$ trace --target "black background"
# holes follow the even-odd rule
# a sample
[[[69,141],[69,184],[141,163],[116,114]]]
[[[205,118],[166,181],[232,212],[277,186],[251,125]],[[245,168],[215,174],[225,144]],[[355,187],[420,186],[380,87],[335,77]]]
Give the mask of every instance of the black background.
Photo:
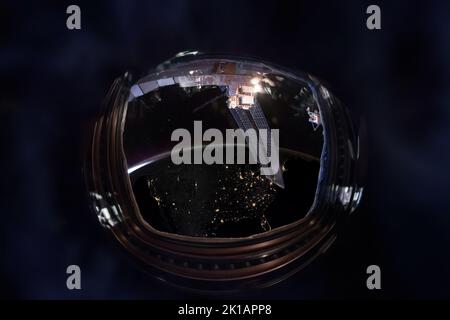
[[[201,296],[169,287],[137,270],[126,254],[100,226],[94,214],[88,209],[81,172],[81,153],[86,125],[95,114],[112,80],[127,70],[138,76],[180,51],[195,50],[251,55],[294,69],[307,71],[327,81],[337,96],[353,111],[365,113],[369,129],[369,179],[362,207],[354,214],[330,251],[302,272],[272,288],[232,296],[232,298],[305,299],[338,298],[450,298],[450,211],[448,185],[450,176],[450,4],[443,1],[375,1],[382,9],[382,30],[370,31],[366,28],[366,8],[372,2],[272,1],[117,1],[44,3],[46,2],[4,1],[0,4],[0,116],[1,148],[0,295],[6,298],[144,298],[152,299],[193,298]],[[82,12],[82,30],[70,32],[66,27],[66,9],[69,4],[79,4]],[[382,271],[382,290],[374,292],[366,289],[366,266],[378,264]],[[77,263],[82,269],[82,291],[66,289],[66,266]]]

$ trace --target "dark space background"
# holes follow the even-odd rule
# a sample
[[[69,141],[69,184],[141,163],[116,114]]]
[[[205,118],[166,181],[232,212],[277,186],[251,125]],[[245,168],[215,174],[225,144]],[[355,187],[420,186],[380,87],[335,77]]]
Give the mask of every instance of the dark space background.
[[[365,114],[369,132],[369,167],[367,187],[362,207],[352,216],[330,251],[299,274],[274,287],[236,295],[231,298],[279,299],[382,298],[450,298],[450,212],[448,184],[450,177],[450,4],[443,1],[376,1],[372,2],[272,1],[116,1],[79,2],[2,1],[0,5],[0,133],[1,144],[0,213],[0,296],[4,298],[84,298],[127,298],[150,299],[197,298],[202,296],[175,289],[155,280],[138,270],[110,235],[102,229],[87,204],[81,170],[82,148],[86,125],[95,115],[112,81],[127,70],[138,76],[180,51],[193,50],[251,55],[294,69],[307,71],[327,81],[337,96],[354,112]],[[382,290],[375,292],[366,289],[366,266],[377,263],[382,269]],[[82,31],[66,30],[66,6],[77,3],[82,9]],[[366,7],[371,4],[379,4],[382,11],[382,30],[370,31],[366,28]],[[82,291],[66,289],[66,266],[77,263],[82,269]]]

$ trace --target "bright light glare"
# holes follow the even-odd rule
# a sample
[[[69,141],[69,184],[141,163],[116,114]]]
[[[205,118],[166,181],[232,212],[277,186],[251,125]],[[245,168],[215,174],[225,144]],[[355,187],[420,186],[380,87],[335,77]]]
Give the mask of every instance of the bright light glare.
[[[262,92],[262,88],[260,84],[254,84],[254,91],[255,93]]]
[[[256,85],[258,85],[260,81],[260,79],[258,78],[253,78],[249,81],[251,81],[251,84]]]

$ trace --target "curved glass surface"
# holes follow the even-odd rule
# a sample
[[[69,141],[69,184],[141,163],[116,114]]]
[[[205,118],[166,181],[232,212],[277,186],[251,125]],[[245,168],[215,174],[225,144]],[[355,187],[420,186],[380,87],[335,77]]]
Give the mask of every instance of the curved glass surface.
[[[155,229],[176,234],[201,237],[245,237],[273,229],[296,221],[308,214],[315,198],[320,167],[320,160],[324,146],[323,130],[320,110],[308,81],[259,62],[228,59],[199,59],[186,62],[167,64],[164,69],[144,77],[132,86],[126,113],[123,135],[123,146],[133,191],[143,219]]]

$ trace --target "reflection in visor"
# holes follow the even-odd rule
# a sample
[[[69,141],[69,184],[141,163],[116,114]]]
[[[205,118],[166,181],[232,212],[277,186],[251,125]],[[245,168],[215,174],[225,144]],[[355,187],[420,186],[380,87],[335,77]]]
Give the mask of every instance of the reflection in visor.
[[[124,149],[134,193],[142,216],[150,225],[158,230],[183,235],[205,237],[244,237],[270,230],[303,218],[312,206],[316,192],[323,142],[319,108],[308,85],[281,73],[276,73],[264,66],[231,62],[200,61],[175,67],[140,80],[132,88],[127,110],[124,133]],[[203,130],[218,129],[225,138],[227,129],[255,130],[259,132],[267,130],[267,144],[258,144],[246,139],[246,163],[202,164],[174,164],[171,158],[171,151],[176,142],[171,141],[171,135],[177,128],[186,128],[193,137],[196,133],[193,124],[201,120]],[[261,175],[261,163],[251,163],[250,159],[259,157],[258,151],[270,155],[274,148],[270,129],[279,129],[279,141],[276,150],[280,163],[280,170],[274,175]],[[220,147],[221,155],[238,154],[237,147],[222,140]],[[183,151],[194,154],[197,148],[202,154],[209,143],[202,141]]]

